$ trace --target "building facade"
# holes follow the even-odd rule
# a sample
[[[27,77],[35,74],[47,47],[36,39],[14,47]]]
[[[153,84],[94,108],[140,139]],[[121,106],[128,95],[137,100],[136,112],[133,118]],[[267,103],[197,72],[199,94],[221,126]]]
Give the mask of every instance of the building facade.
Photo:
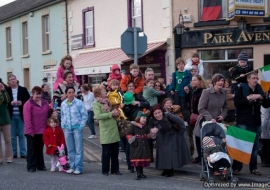
[[[214,73],[222,73],[226,78],[230,77],[229,74],[228,69],[237,64],[237,59],[238,55],[241,51],[245,51],[248,55],[248,63],[253,65],[254,70],[270,63],[270,55],[269,46],[270,40],[269,25],[270,17],[268,16],[269,12],[269,0],[251,1],[220,0],[212,1],[206,0],[186,1],[173,0],[173,25],[176,26],[179,22],[184,24],[185,29],[182,35],[178,35],[174,32],[174,44],[176,57],[180,56],[186,59],[191,58],[192,54],[195,52],[199,53],[200,57],[204,62],[204,76],[206,79],[211,78]]]
[[[130,64],[134,62],[132,58],[127,57],[125,53],[121,50],[121,36],[127,28],[135,26],[141,29],[143,33],[139,35],[147,35],[147,48],[145,54],[137,60],[142,72],[148,67],[154,68],[156,74],[156,78],[161,77],[165,78],[174,71],[174,53],[172,39],[172,0],[116,0],[112,1],[98,0],[70,0],[68,6],[69,28],[68,26],[70,54],[72,55],[76,74],[79,76],[80,83],[99,83],[102,79],[106,79],[111,70],[112,64],[119,64],[122,70],[128,70]],[[57,68],[44,70],[45,75],[49,73],[53,76]],[[128,41],[122,43],[131,44]]]
[[[8,74],[13,73],[19,81],[20,85],[25,86],[29,91],[35,86],[41,86],[43,77],[43,69],[53,67],[58,64],[63,56],[67,52],[65,22],[65,2],[58,0],[45,0],[41,1],[23,0],[18,0],[0,7],[0,44],[2,44],[0,47],[0,75],[4,82],[7,82]]]

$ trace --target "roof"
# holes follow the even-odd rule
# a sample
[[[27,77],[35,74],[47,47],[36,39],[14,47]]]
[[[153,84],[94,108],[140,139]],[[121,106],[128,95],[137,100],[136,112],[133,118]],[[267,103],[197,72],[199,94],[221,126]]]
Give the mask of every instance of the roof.
[[[113,49],[96,51],[85,53],[80,54],[80,55],[73,59],[73,64],[75,68],[91,67],[103,65],[110,65],[116,63],[120,63],[128,61],[133,59],[127,57],[127,55],[120,49],[122,48],[117,48]],[[146,52],[143,54],[145,55],[149,53],[162,46],[165,42],[158,42],[156,43],[150,43],[148,44]]]
[[[59,2],[61,0],[18,0],[14,1],[1,7],[0,8],[0,23],[6,21],[7,21],[12,18],[19,16],[22,14],[30,12],[32,10],[38,9],[38,8],[43,6],[47,4]]]

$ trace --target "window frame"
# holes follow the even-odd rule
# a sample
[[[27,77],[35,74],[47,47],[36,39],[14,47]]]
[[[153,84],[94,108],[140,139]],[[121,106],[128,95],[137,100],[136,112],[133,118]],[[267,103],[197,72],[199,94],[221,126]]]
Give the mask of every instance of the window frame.
[[[6,58],[8,59],[12,58],[12,44],[11,31],[11,27],[7,27],[6,30]]]
[[[26,21],[24,22],[22,22],[22,42],[23,56],[27,55],[29,54],[29,50],[28,47],[29,49],[28,42],[28,22]]]
[[[50,44],[51,46],[50,39],[50,17],[48,13],[47,15],[43,15],[42,18],[42,50],[44,53],[49,52],[50,52]]]
[[[128,27],[133,27],[134,20],[133,15],[133,1],[135,0],[127,0],[127,4],[128,20]],[[143,8],[143,0],[139,0],[141,1],[141,27],[142,25],[141,30],[144,31],[144,22],[142,21],[144,21],[143,17],[144,19]]]
[[[202,3],[200,2],[204,0],[199,0],[197,1],[198,3],[198,8],[199,6],[198,11],[198,22],[211,22],[222,21],[226,21],[227,13],[228,12],[227,7],[227,0],[222,0],[220,1],[225,1],[224,6],[225,6],[224,10],[225,9],[226,12],[224,18],[217,19],[215,20],[203,21],[201,20],[202,14],[202,10],[203,8],[201,6]],[[223,8],[221,9],[222,11],[223,9]]]
[[[96,44],[95,39],[95,22],[94,7],[88,7],[82,10],[82,21],[83,31],[82,29],[83,33],[82,37],[83,43],[83,48],[88,48],[95,47]],[[92,26],[93,30],[93,44],[86,44],[86,28],[85,23],[86,19],[85,14],[87,12],[89,12],[92,11],[93,17],[93,28]]]

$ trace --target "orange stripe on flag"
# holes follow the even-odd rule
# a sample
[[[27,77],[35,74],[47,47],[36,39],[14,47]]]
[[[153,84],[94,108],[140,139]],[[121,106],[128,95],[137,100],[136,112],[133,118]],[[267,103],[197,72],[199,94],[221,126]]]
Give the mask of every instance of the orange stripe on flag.
[[[249,164],[250,163],[251,155],[252,154],[249,154],[240,150],[227,146],[227,150],[229,155],[232,159],[236,160],[245,164]]]
[[[264,91],[268,91],[270,87],[270,82],[268,82],[261,80],[261,86],[263,90]]]

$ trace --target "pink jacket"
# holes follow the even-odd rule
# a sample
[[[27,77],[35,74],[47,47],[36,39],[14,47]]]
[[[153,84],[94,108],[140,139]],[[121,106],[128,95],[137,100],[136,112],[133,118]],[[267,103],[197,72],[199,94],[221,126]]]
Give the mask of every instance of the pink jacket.
[[[63,77],[64,78],[65,71],[63,67],[61,66],[59,66],[57,72],[56,77],[57,77],[53,87],[53,90],[57,90],[59,85],[60,84],[64,81]],[[73,74],[75,83],[76,82],[78,82],[78,79],[77,78],[73,67],[72,66],[70,70]]]
[[[47,127],[47,121],[48,117],[52,112],[52,110],[47,102],[48,101],[42,100],[42,106],[40,106],[34,102],[34,101],[31,97],[24,105],[23,109],[24,117],[24,121],[25,125],[24,130],[24,134],[30,135],[39,134],[43,134],[45,130]]]

